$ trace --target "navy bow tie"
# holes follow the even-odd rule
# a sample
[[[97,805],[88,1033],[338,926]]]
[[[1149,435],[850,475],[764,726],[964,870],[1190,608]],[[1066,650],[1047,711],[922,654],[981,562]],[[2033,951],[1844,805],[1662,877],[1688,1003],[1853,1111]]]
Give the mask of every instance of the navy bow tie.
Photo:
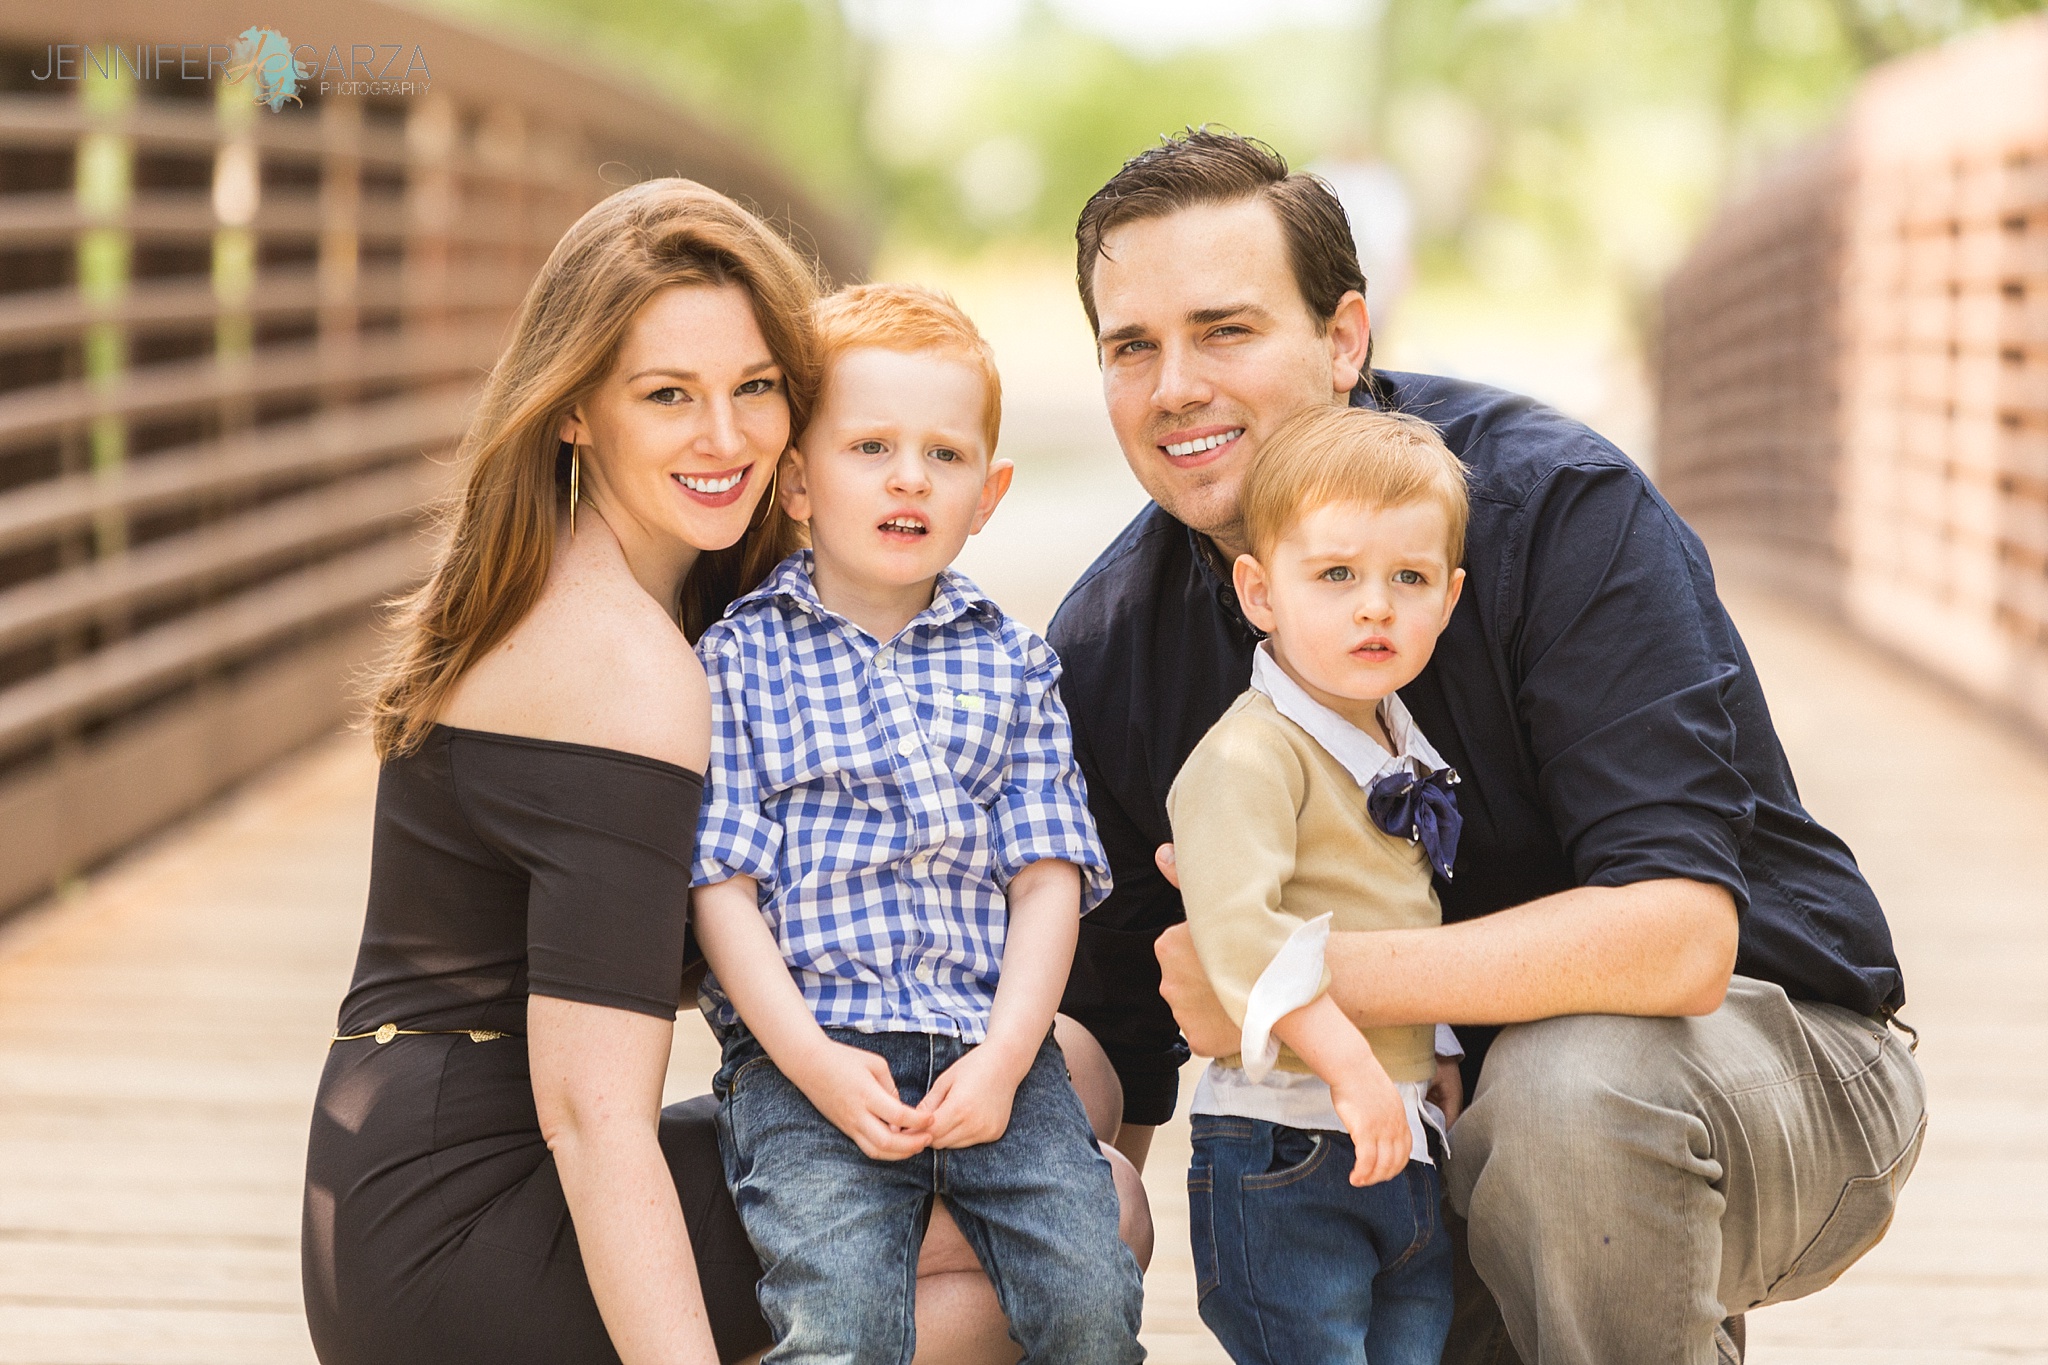
[[[1452,788],[1461,781],[1456,770],[1444,767],[1420,776],[1411,771],[1392,772],[1374,781],[1367,798],[1367,811],[1377,826],[1388,834],[1420,843],[1432,867],[1447,880],[1451,877],[1462,820]]]

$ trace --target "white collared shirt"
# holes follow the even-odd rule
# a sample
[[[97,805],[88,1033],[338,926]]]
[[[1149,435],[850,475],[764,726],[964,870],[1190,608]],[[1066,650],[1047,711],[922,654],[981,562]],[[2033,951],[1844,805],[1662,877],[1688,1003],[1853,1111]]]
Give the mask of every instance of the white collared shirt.
[[[1320,989],[1328,918],[1326,914],[1299,929],[1254,985],[1252,995],[1258,1019],[1246,1016],[1247,1035],[1258,1034],[1264,1056],[1257,1081],[1243,1069],[1212,1062],[1197,1085],[1190,1112],[1258,1119],[1298,1129],[1344,1131],[1326,1083],[1315,1075],[1269,1070],[1278,1045],[1269,1041],[1272,1023],[1315,999]],[[1411,770],[1423,773],[1447,766],[1421,732],[1396,693],[1381,700],[1377,717],[1395,746],[1392,752],[1339,714],[1315,700],[1277,664],[1267,640],[1254,652],[1251,687],[1267,696],[1280,714],[1297,725],[1337,760],[1365,790],[1389,772]],[[1442,1112],[1425,1098],[1428,1082],[1397,1082],[1412,1134],[1411,1159],[1432,1162],[1425,1124],[1448,1143]],[[1448,1026],[1436,1025],[1435,1053],[1441,1058],[1462,1057],[1463,1049]]]

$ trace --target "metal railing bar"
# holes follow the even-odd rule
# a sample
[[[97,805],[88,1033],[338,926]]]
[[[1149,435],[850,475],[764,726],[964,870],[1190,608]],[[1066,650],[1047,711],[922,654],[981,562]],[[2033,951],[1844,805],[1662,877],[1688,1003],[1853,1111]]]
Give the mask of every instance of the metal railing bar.
[[[249,573],[291,557],[321,551],[387,523],[415,515],[445,482],[445,469],[423,461],[280,500],[113,557],[92,561],[0,592],[0,649],[14,648],[33,636],[152,602],[230,574]]]
[[[121,707],[140,697],[185,680],[249,652],[286,632],[366,607],[415,581],[428,555],[416,536],[394,537],[265,584],[222,603],[137,634],[107,648],[0,691],[0,749],[11,748]]]
[[[473,395],[466,390],[409,396],[278,423],[191,446],[162,451],[112,474],[75,473],[0,494],[0,551],[88,524],[103,513],[144,511],[281,480],[339,471],[401,454],[442,451],[461,437]]]
[[[0,395],[0,447],[50,435],[102,415],[116,414],[133,418],[208,409],[225,400],[315,390],[330,386],[400,380],[428,381],[462,376],[478,378],[496,357],[502,329],[471,327],[438,334],[423,331],[364,337],[342,347],[315,342],[266,347],[242,364],[227,367],[211,358],[140,367],[127,373],[117,385],[100,388],[85,380],[64,381]]]

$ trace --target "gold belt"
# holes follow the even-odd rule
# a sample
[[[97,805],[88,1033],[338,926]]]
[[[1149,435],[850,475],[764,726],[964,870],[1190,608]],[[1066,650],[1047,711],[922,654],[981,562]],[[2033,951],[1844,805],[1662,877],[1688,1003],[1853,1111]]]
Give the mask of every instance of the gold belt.
[[[378,1045],[384,1045],[401,1036],[466,1035],[474,1044],[516,1036],[505,1032],[482,1029],[429,1030],[400,1029],[395,1023],[386,1023],[371,1031],[347,1035],[336,1034],[330,1040],[330,1044],[373,1037]]]

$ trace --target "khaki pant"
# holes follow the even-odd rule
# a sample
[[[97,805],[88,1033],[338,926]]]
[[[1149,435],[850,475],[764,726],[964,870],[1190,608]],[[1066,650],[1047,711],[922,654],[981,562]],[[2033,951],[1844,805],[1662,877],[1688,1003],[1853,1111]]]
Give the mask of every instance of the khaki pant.
[[[1445,1188],[1464,1221],[1472,1275],[1464,1275],[1446,1365],[1598,1365],[1715,1365],[1722,1319],[1824,1289],[1881,1238],[1919,1151],[1926,1123],[1924,1081],[1905,1043],[1882,1024],[1838,1007],[1790,1000],[1778,986],[1737,975],[1721,1010],[1697,1019],[1571,1016],[1507,1028],[1492,1046],[1471,1104],[1454,1128]]]

